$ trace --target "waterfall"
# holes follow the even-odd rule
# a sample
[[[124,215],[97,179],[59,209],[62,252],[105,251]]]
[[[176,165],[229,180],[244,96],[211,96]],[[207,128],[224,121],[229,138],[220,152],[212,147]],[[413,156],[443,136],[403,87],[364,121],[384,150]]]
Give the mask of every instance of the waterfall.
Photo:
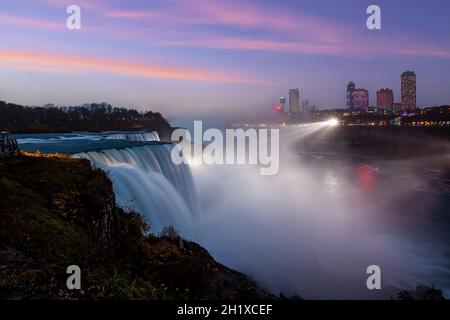
[[[109,135],[106,139],[120,140],[124,140],[142,142],[156,141],[160,141],[159,134],[155,131],[151,132],[141,133],[117,133]]]
[[[87,159],[95,166],[101,167],[110,172],[114,190],[119,205],[125,207],[129,205],[144,216],[151,227],[152,232],[159,232],[164,226],[173,225],[185,237],[192,237],[192,228],[191,223],[192,217],[200,212],[192,175],[189,166],[185,164],[175,165],[171,159],[172,148],[178,148],[177,145],[167,143],[165,144],[139,146],[120,149],[113,149],[80,153],[74,156]]]

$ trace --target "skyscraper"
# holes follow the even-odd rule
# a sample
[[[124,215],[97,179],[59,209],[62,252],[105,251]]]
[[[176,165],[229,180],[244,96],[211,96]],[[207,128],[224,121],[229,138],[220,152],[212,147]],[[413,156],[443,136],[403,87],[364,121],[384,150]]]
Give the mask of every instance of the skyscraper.
[[[279,101],[280,101],[281,110],[282,112],[286,111],[283,109],[285,109],[286,99],[285,97],[280,97]]]
[[[377,108],[382,109],[393,110],[394,99],[393,92],[391,89],[385,88],[387,89],[381,89],[377,91]]]
[[[355,109],[366,110],[368,109],[369,105],[369,97],[368,90],[360,88],[354,90],[353,95],[353,106]]]
[[[351,81],[350,81],[347,86],[347,107],[351,109],[353,109],[354,105],[353,96],[353,94],[355,90],[355,84]]]
[[[412,71],[405,71],[401,76],[401,101],[403,110],[412,110],[416,109],[416,74]]]
[[[294,113],[298,113],[300,110],[300,102],[299,89],[290,89],[289,92],[289,112]]]
[[[309,108],[309,99],[305,99],[307,100],[301,102],[301,111],[303,112],[307,112]]]

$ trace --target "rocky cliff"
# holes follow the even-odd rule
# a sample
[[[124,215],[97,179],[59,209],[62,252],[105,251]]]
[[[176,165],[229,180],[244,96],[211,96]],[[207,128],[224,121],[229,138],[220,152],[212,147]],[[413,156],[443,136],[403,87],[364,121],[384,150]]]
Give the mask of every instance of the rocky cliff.
[[[215,261],[207,251],[195,243],[185,241],[170,229],[162,235],[154,235],[138,213],[125,211],[116,205],[112,184],[105,172],[92,168],[87,160],[73,159],[61,155],[45,156],[38,154],[23,154],[16,159],[4,159],[0,161],[0,299],[209,299],[268,298],[267,294],[244,275],[229,269]],[[69,265],[78,265],[81,269],[81,290],[69,290],[66,285],[67,275],[66,270]]]

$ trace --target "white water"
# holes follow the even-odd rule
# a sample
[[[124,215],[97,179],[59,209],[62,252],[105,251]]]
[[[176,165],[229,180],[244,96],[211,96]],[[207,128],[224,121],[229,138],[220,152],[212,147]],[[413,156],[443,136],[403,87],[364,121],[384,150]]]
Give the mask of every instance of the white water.
[[[155,131],[151,132],[143,133],[117,133],[109,135],[106,139],[123,140],[142,142],[159,141],[160,141],[159,134]]]
[[[100,135],[92,134],[65,134],[49,138],[45,137],[41,138],[18,138],[17,140],[19,144],[44,144],[42,143],[49,144],[47,143],[66,141],[89,140],[98,141],[103,139],[104,138]]]
[[[174,145],[169,144],[146,146],[81,153],[74,156],[88,159],[96,166],[105,167],[110,172],[116,197],[121,206],[130,206],[145,216],[150,225],[153,232],[158,232],[165,226],[174,225],[184,236],[192,238],[192,221],[194,216],[199,214],[200,210],[190,169],[188,165],[173,165],[170,159],[170,153]]]
[[[143,142],[160,141],[159,134],[155,131],[150,132],[138,132],[116,133],[91,133],[85,132],[54,135],[56,134],[48,134],[24,135],[18,135],[17,140],[19,144],[44,144],[64,142],[74,142],[86,140],[96,141],[107,140],[124,140],[138,142]]]
[[[221,262],[254,278],[260,285],[276,294],[282,291],[286,294],[298,294],[307,298],[375,298],[377,292],[369,292],[366,287],[366,267],[373,264],[379,265],[382,269],[383,286],[394,285],[401,288],[410,289],[419,284],[429,285],[433,283],[445,288],[448,283],[448,262],[437,248],[427,243],[416,243],[410,236],[382,231],[371,222],[385,220],[397,212],[386,212],[382,204],[412,192],[409,184],[385,185],[386,193],[379,199],[371,200],[373,190],[366,189],[370,177],[376,177],[382,169],[368,170],[370,164],[356,168],[358,176],[354,177],[355,167],[351,163],[348,167],[332,164],[317,167],[301,162],[296,154],[285,148],[282,153],[280,171],[278,175],[271,177],[258,175],[258,168],[249,166],[214,166],[194,165],[192,170],[197,186],[197,194],[189,167],[185,165],[177,166],[172,164],[170,157],[172,145],[166,144],[78,154],[98,165],[107,166],[110,170],[117,199],[124,206],[132,202],[134,208],[149,220],[153,232],[158,232],[163,226],[174,225],[184,237],[200,242]],[[325,155],[316,156],[316,161],[333,162]],[[196,200],[201,201],[201,210]]]

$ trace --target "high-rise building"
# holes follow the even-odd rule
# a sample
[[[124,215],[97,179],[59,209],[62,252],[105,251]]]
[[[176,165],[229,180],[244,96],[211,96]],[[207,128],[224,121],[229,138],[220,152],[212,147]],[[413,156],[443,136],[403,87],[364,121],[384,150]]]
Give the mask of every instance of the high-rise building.
[[[368,90],[360,88],[358,88],[354,90],[353,95],[353,106],[355,109],[364,110],[368,110],[369,104],[369,97]]]
[[[289,92],[289,112],[293,113],[297,113],[300,112],[300,102],[299,89],[290,89]]]
[[[405,71],[401,76],[401,101],[403,110],[412,110],[416,109],[416,74],[412,71]]]
[[[348,83],[347,88],[347,107],[351,109],[354,107],[353,98],[353,94],[355,90],[355,85],[352,81]]]
[[[377,91],[377,108],[382,109],[393,110],[394,99],[393,92],[391,89],[385,88],[387,89],[381,89]]]
[[[286,98],[284,97],[280,97],[279,102],[280,100],[281,111],[284,112],[285,110]]]
[[[307,99],[301,102],[301,112],[307,112],[309,107],[309,99]]]

